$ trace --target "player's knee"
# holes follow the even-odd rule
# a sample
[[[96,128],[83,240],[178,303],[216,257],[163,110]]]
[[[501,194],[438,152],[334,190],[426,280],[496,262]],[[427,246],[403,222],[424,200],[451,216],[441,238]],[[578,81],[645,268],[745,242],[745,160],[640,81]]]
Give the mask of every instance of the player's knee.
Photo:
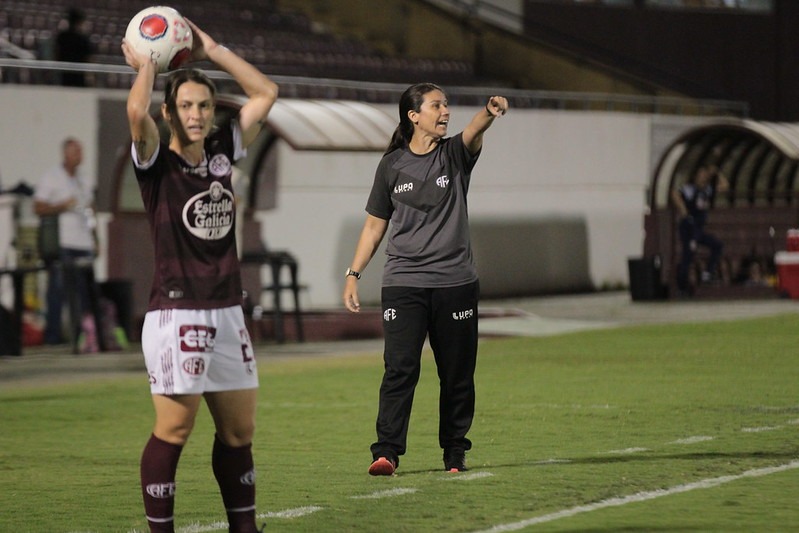
[[[184,422],[176,424],[171,424],[163,422],[157,422],[153,433],[160,439],[175,445],[185,445],[187,442],[193,430],[193,422]]]
[[[252,442],[255,428],[253,423],[249,424],[245,424],[231,428],[217,428],[217,436],[222,442],[224,444],[230,447],[239,447],[248,445]]]

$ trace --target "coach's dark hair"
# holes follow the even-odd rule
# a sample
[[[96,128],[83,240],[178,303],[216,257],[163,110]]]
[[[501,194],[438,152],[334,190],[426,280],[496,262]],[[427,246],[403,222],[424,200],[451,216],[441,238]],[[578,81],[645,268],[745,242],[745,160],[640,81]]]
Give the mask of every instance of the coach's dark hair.
[[[197,69],[180,69],[170,74],[166,82],[164,90],[164,102],[168,111],[174,116],[177,111],[176,106],[178,89],[184,83],[190,81],[205,85],[209,88],[212,99],[215,103],[216,99],[217,90],[215,85],[211,79],[201,71]]]
[[[392,152],[396,149],[406,147],[412,138],[414,129],[413,124],[408,116],[409,111],[414,111],[419,112],[424,99],[424,95],[432,91],[436,90],[444,92],[440,87],[432,83],[421,83],[410,86],[402,93],[399,103],[399,117],[400,121],[384,154]]]

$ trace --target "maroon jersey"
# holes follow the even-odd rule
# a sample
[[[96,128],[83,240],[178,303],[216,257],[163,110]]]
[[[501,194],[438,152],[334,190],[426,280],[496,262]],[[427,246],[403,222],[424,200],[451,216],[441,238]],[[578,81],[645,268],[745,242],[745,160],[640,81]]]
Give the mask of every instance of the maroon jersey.
[[[193,167],[162,142],[154,158],[149,164],[138,167],[134,150],[134,167],[149,222],[155,254],[155,269],[148,310],[171,308],[180,309],[207,309],[227,307],[240,304],[242,291],[239,262],[237,256],[234,227],[235,223],[234,196],[231,183],[232,163],[245,154],[241,145],[238,127],[228,123],[215,130],[205,141],[203,162]]]

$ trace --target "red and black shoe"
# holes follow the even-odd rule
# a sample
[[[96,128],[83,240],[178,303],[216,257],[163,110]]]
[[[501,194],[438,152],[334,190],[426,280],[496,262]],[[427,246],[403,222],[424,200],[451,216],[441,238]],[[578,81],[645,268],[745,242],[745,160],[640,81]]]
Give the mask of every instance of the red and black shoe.
[[[445,467],[445,471],[450,472],[462,472],[468,470],[465,464],[465,450],[458,448],[444,449],[443,459]]]
[[[396,469],[396,463],[393,461],[385,457],[379,457],[373,461],[368,470],[369,474],[373,476],[389,476],[393,475]]]

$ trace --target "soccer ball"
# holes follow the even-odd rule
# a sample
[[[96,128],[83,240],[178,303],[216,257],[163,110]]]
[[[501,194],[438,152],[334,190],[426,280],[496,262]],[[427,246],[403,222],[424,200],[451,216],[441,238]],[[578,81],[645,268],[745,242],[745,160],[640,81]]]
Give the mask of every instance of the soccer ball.
[[[191,53],[193,43],[192,30],[186,21],[178,11],[170,7],[164,6],[153,6],[144,9],[135,15],[128,24],[125,36],[126,41],[139,53],[150,55],[156,64],[159,73],[167,72],[179,68],[188,60]]]

